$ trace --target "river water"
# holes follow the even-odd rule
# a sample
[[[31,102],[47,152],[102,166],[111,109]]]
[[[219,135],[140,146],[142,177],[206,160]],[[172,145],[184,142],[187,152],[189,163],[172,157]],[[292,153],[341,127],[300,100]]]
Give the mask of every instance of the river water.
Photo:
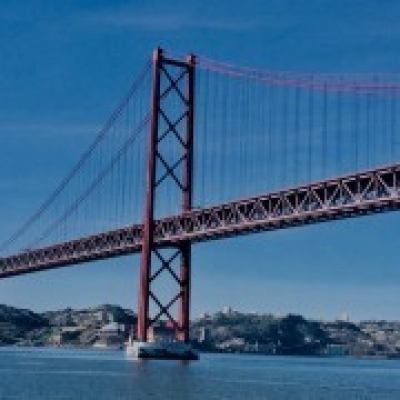
[[[306,400],[319,399],[346,400],[359,399],[400,399],[400,361],[378,360],[363,360],[351,358],[310,358],[292,357],[201,354],[201,361],[184,363],[176,361],[151,361],[139,362],[128,359],[122,351],[99,350],[85,350],[0,348],[0,399],[22,399],[36,400],[57,399],[112,400],[173,399],[198,400],[216,399],[240,400],[263,399],[302,399]]]

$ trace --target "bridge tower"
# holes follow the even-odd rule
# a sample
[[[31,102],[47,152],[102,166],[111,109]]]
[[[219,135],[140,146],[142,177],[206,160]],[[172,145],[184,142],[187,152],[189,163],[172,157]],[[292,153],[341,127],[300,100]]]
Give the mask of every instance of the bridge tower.
[[[143,223],[144,227],[141,258],[137,337],[140,342],[149,341],[149,329],[161,319],[166,318],[175,329],[177,341],[188,343],[189,339],[190,290],[191,272],[191,242],[178,243],[175,247],[163,248],[155,243],[154,234],[154,221],[159,215],[162,204],[158,201],[165,185],[169,181],[168,191],[173,191],[181,203],[179,212],[185,212],[192,209],[193,176],[193,140],[195,58],[192,54],[183,61],[166,57],[159,47],[153,54],[153,73],[150,129],[147,168],[147,180],[144,219]],[[157,293],[156,282],[160,275],[165,273],[170,275],[175,285],[175,295],[168,301],[162,301]]]

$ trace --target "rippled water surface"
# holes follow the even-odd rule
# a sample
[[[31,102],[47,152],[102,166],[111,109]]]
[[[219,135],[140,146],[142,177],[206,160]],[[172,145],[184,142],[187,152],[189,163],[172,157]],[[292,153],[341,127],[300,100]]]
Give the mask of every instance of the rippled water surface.
[[[200,361],[185,363],[174,361],[157,361],[139,362],[126,358],[122,351],[112,351],[41,349],[24,349],[0,348],[0,399],[27,399],[31,400],[60,399],[156,399],[227,399],[231,400],[270,399],[380,399],[400,399],[400,361],[378,360],[363,360],[348,358],[310,358],[233,355],[202,355]]]

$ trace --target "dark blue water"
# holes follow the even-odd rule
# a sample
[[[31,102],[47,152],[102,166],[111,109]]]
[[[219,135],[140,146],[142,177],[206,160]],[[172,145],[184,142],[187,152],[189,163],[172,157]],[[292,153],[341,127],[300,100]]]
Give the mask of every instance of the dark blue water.
[[[400,399],[400,361],[376,360],[363,360],[348,358],[307,358],[230,355],[202,355],[200,362],[183,363],[175,361],[157,361],[139,362],[127,359],[122,351],[112,351],[0,348],[0,399],[27,399],[31,400],[60,399],[154,399],[227,399],[231,400],[270,399],[380,399]]]

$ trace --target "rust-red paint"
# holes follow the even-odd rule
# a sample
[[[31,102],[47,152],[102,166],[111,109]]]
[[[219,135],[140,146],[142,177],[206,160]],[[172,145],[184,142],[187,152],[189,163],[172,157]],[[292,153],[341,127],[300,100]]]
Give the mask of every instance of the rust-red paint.
[[[176,184],[176,189],[182,193],[182,212],[189,212],[192,207],[193,171],[194,84],[195,61],[193,56],[189,56],[185,62],[165,58],[161,49],[157,49],[154,53],[153,61],[154,65],[151,107],[152,112],[150,128],[147,175],[146,205],[143,228],[142,253],[140,275],[139,302],[137,337],[141,341],[147,341],[149,328],[163,316],[167,316],[169,320],[177,329],[177,339],[187,342],[189,338],[190,285],[191,253],[191,242],[187,241],[176,246],[180,260],[180,275],[178,279],[172,268],[173,259],[165,259],[158,250],[158,245],[154,240],[154,214],[158,188],[169,176]],[[164,305],[151,288],[152,283],[162,271],[166,271],[173,275],[179,286],[178,292],[168,304]],[[180,140],[183,154],[174,164],[169,165],[158,147],[167,134],[174,135]],[[176,121],[172,120],[163,107],[163,99],[176,90],[183,99],[181,117]],[[157,305],[160,311],[152,319],[149,314],[149,305],[150,299]],[[162,265],[157,273],[152,275],[153,253]],[[160,116],[168,122],[169,128],[166,132],[160,132],[159,126]],[[186,119],[185,130],[181,136],[179,132],[175,131],[177,122]],[[179,73],[177,78],[172,78],[168,71],[166,66],[177,68]],[[156,179],[158,162],[162,164],[166,171],[160,178]],[[179,313],[177,317],[171,315],[170,309],[179,300]],[[182,177],[176,176],[175,167],[182,163]],[[178,83],[183,80],[186,88],[184,93],[179,89]],[[162,80],[166,81],[166,86],[161,93]]]

